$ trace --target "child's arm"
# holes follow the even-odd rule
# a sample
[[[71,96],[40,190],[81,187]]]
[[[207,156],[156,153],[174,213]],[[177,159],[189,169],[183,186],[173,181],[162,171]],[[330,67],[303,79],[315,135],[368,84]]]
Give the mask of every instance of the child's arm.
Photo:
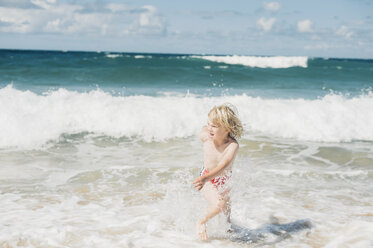
[[[205,177],[205,180],[209,180],[212,179],[229,165],[234,159],[237,153],[239,147],[238,143],[234,142],[233,142],[225,149],[227,149],[226,153],[215,168],[213,170],[209,171],[209,173],[204,175],[203,177]]]
[[[227,149],[225,154],[216,167],[207,174],[204,175],[199,177],[193,181],[194,187],[198,189],[199,190],[203,188],[205,182],[212,179],[213,178],[223,170],[232,162],[236,155],[239,147],[238,143],[234,142],[233,142],[225,149]]]

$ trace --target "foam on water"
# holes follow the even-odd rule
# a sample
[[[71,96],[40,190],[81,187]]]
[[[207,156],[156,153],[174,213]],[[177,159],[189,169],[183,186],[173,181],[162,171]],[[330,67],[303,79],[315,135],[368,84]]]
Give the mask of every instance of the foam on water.
[[[153,57],[150,55],[135,55],[134,58],[137,59],[141,59],[148,58],[148,59]]]
[[[294,99],[264,99],[245,95],[214,97],[198,97],[193,95],[152,97],[148,96],[130,96],[126,97],[114,96],[104,92],[99,89],[83,93],[61,89],[38,95],[29,91],[20,91],[10,86],[0,89],[0,147],[36,147],[42,145],[51,140],[57,140],[63,134],[70,134],[86,132],[115,137],[139,138],[146,141],[176,138],[183,138],[194,136],[206,122],[206,114],[211,107],[226,102],[230,102],[238,107],[240,117],[245,127],[247,139],[253,135],[260,135],[310,141],[337,142],[356,140],[373,141],[373,135],[373,94],[369,92],[352,98],[332,93],[316,100]]]
[[[308,59],[307,57],[300,57],[302,56],[295,57],[275,56],[269,57],[249,56],[245,56],[233,55],[231,56],[191,56],[192,58],[196,58],[203,59],[215,62],[229,64],[242,65],[251,67],[268,68],[283,68],[298,67],[302,67],[306,68]]]
[[[106,54],[105,56],[108,58],[114,58],[112,59],[116,58],[121,57],[124,55],[120,54]]]
[[[186,247],[225,247],[240,248],[242,244],[230,242],[225,231],[226,226],[222,215],[217,217],[208,224],[209,243],[202,243],[196,239],[195,223],[204,210],[206,203],[199,193],[192,189],[191,183],[198,173],[203,157],[198,137],[157,143],[126,141],[115,145],[105,138],[93,137],[81,143],[62,143],[43,151],[11,151],[13,160],[5,160],[6,151],[0,150],[2,165],[0,169],[1,174],[10,167],[19,167],[15,177],[0,178],[0,222],[3,226],[0,238],[0,246],[47,247]],[[294,233],[288,238],[273,245],[275,247],[338,247],[342,245],[363,248],[368,247],[373,241],[371,235],[372,221],[371,203],[373,199],[372,187],[365,172],[372,173],[372,168],[364,165],[354,174],[346,163],[321,163],[309,159],[322,158],[327,159],[321,150],[328,148],[315,144],[293,143],[258,140],[241,142],[239,152],[233,168],[232,188],[232,217],[234,222],[249,229],[256,229],[269,222],[269,216],[274,215],[282,224],[306,218],[312,221],[313,228]],[[360,156],[370,146],[362,144],[357,150],[352,144],[339,145],[340,150]],[[30,169],[43,171],[37,176],[29,176]],[[273,241],[277,237],[268,235],[265,241]],[[341,151],[334,149],[331,158],[337,156]],[[262,242],[246,245],[256,247]]]

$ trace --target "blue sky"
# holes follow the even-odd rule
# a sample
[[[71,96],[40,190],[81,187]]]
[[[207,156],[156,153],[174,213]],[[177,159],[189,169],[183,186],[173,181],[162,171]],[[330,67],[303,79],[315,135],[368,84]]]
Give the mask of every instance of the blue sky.
[[[176,0],[138,0],[134,1],[102,0],[89,1],[85,0],[0,0],[0,48],[105,51],[138,52],[224,54],[253,55],[267,55],[366,58],[373,58],[373,1],[369,0],[284,0],[280,1],[238,0],[225,1],[199,0],[180,1]]]

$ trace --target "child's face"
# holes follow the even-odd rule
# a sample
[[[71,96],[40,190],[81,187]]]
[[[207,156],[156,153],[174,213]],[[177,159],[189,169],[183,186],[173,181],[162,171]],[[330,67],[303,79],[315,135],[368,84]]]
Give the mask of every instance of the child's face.
[[[207,128],[208,126],[209,137],[214,140],[217,139],[225,139],[229,132],[223,127],[216,124],[209,120],[208,123]]]

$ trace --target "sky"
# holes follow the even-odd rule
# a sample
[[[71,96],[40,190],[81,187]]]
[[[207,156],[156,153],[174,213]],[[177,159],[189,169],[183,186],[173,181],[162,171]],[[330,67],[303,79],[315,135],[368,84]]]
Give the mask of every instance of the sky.
[[[7,49],[77,50],[84,51],[105,51],[151,53],[216,54],[294,56],[354,58],[373,58],[373,0],[284,0],[272,1],[250,0],[187,0],[134,0],[130,1],[106,0],[0,0],[0,48]]]

